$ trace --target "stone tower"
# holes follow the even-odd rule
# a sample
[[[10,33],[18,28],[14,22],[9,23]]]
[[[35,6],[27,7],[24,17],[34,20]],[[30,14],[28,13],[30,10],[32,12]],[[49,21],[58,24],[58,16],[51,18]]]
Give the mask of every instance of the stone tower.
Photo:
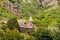
[[[29,21],[31,24],[33,21],[33,20],[32,16],[30,16]]]
[[[29,21],[29,26],[34,27],[33,23],[33,19],[32,16],[30,16]]]

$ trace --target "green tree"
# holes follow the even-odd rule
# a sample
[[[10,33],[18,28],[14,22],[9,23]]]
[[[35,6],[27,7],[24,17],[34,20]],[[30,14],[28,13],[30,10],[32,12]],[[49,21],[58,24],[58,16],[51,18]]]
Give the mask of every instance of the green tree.
[[[36,39],[37,40],[53,40],[53,39],[50,33],[47,29],[48,28],[43,27],[39,27],[41,28],[38,28],[34,35]]]
[[[12,30],[12,29],[17,28],[18,30],[19,26],[18,21],[17,22],[16,18],[12,18],[8,20],[7,24],[6,24],[8,28]]]

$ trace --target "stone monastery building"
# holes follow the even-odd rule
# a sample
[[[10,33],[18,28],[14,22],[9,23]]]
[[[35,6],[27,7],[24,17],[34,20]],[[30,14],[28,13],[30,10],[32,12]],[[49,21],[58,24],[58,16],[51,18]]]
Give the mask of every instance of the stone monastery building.
[[[22,32],[31,31],[29,30],[34,30],[35,29],[35,25],[33,24],[33,20],[31,16],[30,17],[28,21],[27,23],[27,21],[22,19],[17,21],[19,22],[18,23],[20,27],[20,31]]]

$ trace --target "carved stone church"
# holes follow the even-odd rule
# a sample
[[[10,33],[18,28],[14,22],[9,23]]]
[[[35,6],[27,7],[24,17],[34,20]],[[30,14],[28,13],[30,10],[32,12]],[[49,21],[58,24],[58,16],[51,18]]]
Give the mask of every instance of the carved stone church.
[[[33,20],[31,16],[30,17],[28,21],[22,19],[18,20],[18,25],[19,23],[20,29],[18,29],[22,32],[27,32],[35,29],[35,25],[33,24]]]

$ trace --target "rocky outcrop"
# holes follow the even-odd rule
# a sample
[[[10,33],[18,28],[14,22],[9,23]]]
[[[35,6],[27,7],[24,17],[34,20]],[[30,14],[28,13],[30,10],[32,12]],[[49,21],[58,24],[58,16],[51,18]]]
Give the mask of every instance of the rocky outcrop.
[[[9,11],[15,14],[16,15],[20,14],[18,12],[18,6],[17,6],[14,4],[8,1],[9,2],[4,2],[0,4],[2,6]]]
[[[45,7],[51,5],[55,5],[57,7],[58,6],[58,2],[60,2],[60,0],[37,0],[38,5]]]

